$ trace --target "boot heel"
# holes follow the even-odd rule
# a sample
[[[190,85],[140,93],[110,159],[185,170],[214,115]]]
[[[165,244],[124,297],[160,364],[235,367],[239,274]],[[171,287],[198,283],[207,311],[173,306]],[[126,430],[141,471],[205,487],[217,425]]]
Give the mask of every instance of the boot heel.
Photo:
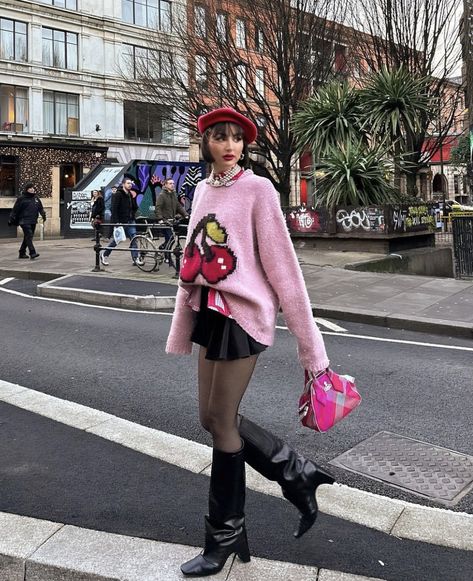
[[[246,532],[245,532],[244,536],[240,543],[240,547],[235,551],[237,555],[242,562],[246,563],[250,562],[251,558],[247,539]]]

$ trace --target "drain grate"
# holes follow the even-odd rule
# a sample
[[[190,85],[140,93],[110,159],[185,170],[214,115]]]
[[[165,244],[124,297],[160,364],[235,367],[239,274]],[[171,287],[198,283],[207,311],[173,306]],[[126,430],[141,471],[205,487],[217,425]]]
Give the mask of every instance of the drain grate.
[[[332,460],[331,464],[389,484],[415,494],[423,496],[449,506],[454,505],[473,488],[473,457],[444,448],[385,431],[376,434]]]

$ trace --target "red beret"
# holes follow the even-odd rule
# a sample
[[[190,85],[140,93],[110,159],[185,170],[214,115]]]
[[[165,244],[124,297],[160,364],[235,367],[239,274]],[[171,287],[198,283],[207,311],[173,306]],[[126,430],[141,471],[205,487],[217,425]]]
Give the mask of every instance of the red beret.
[[[245,140],[248,144],[254,142],[257,136],[257,126],[249,119],[232,108],[225,107],[221,108],[215,109],[199,117],[197,121],[197,126],[200,133],[202,135],[207,128],[220,122],[230,122],[239,125],[243,130]]]

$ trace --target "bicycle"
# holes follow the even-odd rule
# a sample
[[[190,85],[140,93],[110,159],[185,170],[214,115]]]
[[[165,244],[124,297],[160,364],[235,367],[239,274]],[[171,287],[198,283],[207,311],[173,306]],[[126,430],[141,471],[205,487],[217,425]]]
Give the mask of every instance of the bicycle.
[[[176,276],[178,276],[177,256],[182,254],[181,238],[185,237],[184,233],[187,234],[187,225],[183,224],[179,221],[165,221],[162,223],[149,224],[145,218],[144,223],[146,229],[144,233],[138,234],[133,238],[136,247],[139,253],[136,263],[139,268],[146,272],[151,272],[158,269],[164,262],[176,270]],[[160,238],[153,236],[153,229],[158,229],[162,231],[164,228],[171,229],[171,234],[170,238],[158,247],[155,242]]]

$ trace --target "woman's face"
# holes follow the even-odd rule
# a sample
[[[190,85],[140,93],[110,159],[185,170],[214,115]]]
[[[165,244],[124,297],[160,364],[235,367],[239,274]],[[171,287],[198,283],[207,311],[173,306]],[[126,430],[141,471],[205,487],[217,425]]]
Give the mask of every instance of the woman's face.
[[[211,155],[214,160],[213,167],[215,173],[221,173],[230,169],[238,162],[243,151],[244,145],[241,128],[235,124],[229,123],[225,125],[225,129],[211,134],[208,141],[208,147]]]
[[[92,197],[93,199],[97,198],[98,195],[98,191],[97,190],[93,190],[92,193]]]

